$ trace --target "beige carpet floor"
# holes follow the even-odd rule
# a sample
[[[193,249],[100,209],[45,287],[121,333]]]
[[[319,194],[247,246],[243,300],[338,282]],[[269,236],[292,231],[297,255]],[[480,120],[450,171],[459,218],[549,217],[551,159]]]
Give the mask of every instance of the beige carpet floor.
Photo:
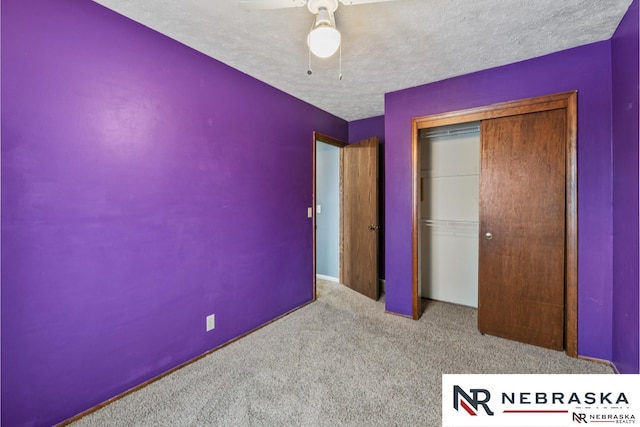
[[[441,374],[446,373],[565,373],[613,374],[608,366],[568,357],[561,353],[479,334],[476,328],[476,309],[438,302],[428,302],[421,320],[415,321],[384,313],[384,302],[370,300],[337,283],[319,281],[317,301],[112,404],[74,423],[73,427],[94,426],[439,426],[441,418]]]

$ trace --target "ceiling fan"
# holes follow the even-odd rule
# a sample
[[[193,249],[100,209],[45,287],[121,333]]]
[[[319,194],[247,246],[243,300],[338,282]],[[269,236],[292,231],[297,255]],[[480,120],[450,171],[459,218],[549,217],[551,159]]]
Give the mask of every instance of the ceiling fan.
[[[320,58],[327,58],[333,55],[338,51],[341,41],[341,37],[340,32],[336,29],[334,14],[338,7],[338,3],[345,5],[357,5],[362,4],[394,1],[396,0],[241,0],[240,5],[243,9],[251,11],[256,10],[279,9],[283,8],[302,7],[306,5],[309,10],[315,17],[312,27],[307,37],[307,42],[310,52]]]

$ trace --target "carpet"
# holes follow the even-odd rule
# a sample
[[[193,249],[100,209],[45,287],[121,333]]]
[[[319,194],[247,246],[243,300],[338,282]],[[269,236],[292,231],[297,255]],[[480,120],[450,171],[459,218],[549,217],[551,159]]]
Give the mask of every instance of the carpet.
[[[441,418],[441,374],[446,373],[482,373],[613,374],[611,367],[592,362],[571,358],[562,353],[480,334],[476,329],[476,309],[429,300],[420,321],[416,321],[384,313],[384,300],[373,301],[337,283],[319,280],[317,286],[317,301],[81,419],[71,425],[75,427],[96,426],[439,426]]]

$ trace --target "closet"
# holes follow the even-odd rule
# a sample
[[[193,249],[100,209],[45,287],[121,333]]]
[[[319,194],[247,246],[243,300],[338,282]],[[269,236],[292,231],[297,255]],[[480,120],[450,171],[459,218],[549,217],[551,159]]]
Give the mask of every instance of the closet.
[[[413,118],[412,174],[414,179],[412,248],[413,260],[413,317],[418,318],[421,313],[420,296],[478,308],[478,329],[482,333],[566,352],[575,358],[577,350],[577,92],[572,91]]]
[[[478,246],[480,155],[480,122],[461,124],[422,129],[419,135],[419,200],[420,204],[419,265],[419,291],[421,297],[473,307],[478,307]]]

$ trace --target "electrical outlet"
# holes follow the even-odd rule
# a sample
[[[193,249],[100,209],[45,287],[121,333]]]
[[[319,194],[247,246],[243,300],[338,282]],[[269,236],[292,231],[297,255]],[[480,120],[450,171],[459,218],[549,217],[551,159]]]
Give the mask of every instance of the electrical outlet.
[[[215,314],[212,314],[206,317],[206,330],[207,332],[212,330],[215,329]]]

